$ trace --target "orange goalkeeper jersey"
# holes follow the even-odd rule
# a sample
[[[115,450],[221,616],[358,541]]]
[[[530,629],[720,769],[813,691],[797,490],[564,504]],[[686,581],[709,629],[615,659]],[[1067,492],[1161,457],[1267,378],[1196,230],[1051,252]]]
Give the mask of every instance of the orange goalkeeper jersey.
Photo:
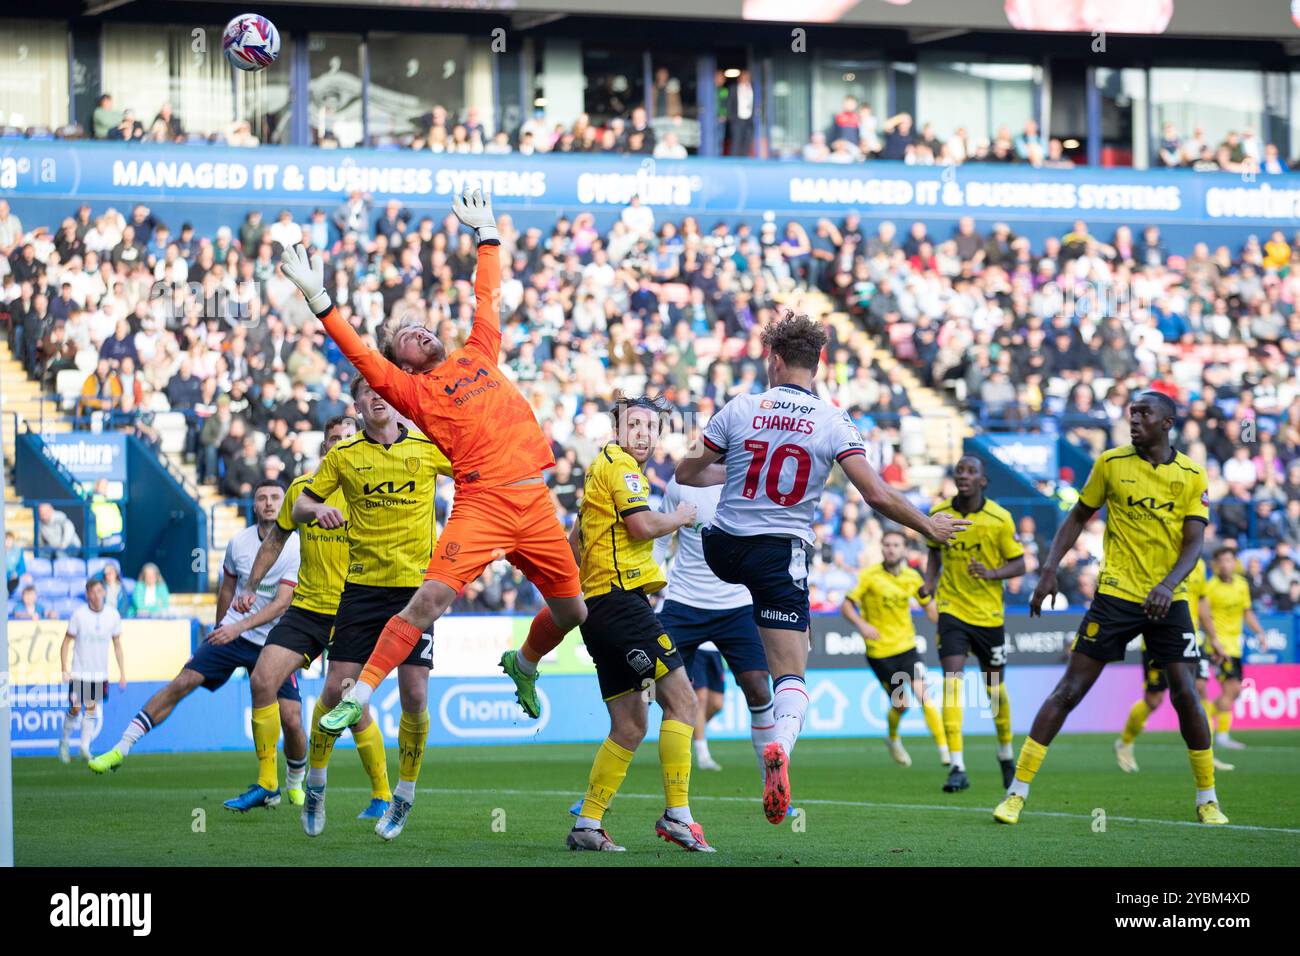
[[[377,393],[418,426],[451,459],[457,491],[498,487],[537,475],[554,465],[553,456],[528,402],[498,367],[501,339],[499,319],[500,273],[499,244],[492,242],[479,245],[475,284],[476,306],[472,332],[464,347],[451,352],[442,363],[422,375],[405,372],[365,345],[353,329],[333,307],[321,319],[331,337]]]

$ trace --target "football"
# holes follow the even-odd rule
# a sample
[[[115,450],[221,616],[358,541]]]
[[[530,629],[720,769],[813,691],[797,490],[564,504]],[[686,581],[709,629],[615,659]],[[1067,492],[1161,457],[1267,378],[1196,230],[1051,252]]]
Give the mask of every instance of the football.
[[[231,65],[242,71],[259,71],[274,63],[280,51],[280,36],[274,24],[264,16],[250,13],[240,15],[232,19],[224,29],[222,43],[224,55]]]

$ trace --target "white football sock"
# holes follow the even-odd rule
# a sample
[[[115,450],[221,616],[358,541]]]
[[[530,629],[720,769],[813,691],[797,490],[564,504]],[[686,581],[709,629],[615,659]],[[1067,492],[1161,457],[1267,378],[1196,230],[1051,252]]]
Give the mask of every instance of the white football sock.
[[[950,754],[950,767],[965,772],[963,755],[963,751],[952,751]]]
[[[530,676],[537,674],[537,662],[530,660],[521,647],[516,654],[516,663],[520,671],[524,674]]]
[[[689,825],[695,822],[694,821],[688,806],[667,808],[664,813],[669,819]]]
[[[757,707],[750,707],[751,723],[751,741],[756,755],[760,778],[765,778],[765,771],[763,757],[763,752],[767,744],[774,738],[775,730],[775,720],[773,710],[773,703],[770,698],[766,703]]]
[[[1197,805],[1198,807],[1207,803],[1213,802],[1217,803],[1217,796],[1215,788],[1211,788],[1197,791]]]
[[[1003,744],[999,743],[997,754],[999,760],[1008,760],[1013,758],[1013,750],[1012,743],[1010,742]]]
[[[291,790],[302,789],[304,780],[306,775],[306,757],[300,760],[292,761],[286,757],[287,770],[286,777],[286,788]]]
[[[574,829],[601,829],[603,826],[602,822],[594,819],[579,816],[574,825]]]
[[[693,745],[696,761],[706,761],[711,760],[711,756],[707,739],[693,740]]]
[[[65,719],[62,726],[61,735],[61,745],[65,746],[69,743],[73,731],[79,728],[83,722],[82,716],[71,717],[65,714]]]
[[[1030,784],[1017,778],[1013,778],[1013,780],[1007,791],[1007,795],[1018,795],[1023,798],[1027,798],[1029,792]]]
[[[153,720],[141,709],[133,718],[124,732],[116,747],[124,758],[129,753],[134,743],[138,741],[145,734],[154,727]]]
[[[394,795],[400,797],[408,802],[413,803],[415,797],[416,785],[415,781],[399,780],[393,791]]]
[[[309,768],[307,775],[307,784],[312,787],[325,787],[327,783],[327,768]]]
[[[804,679],[797,675],[785,675],[774,682],[775,693],[773,698],[774,728],[773,738],[782,745],[787,757],[791,755],[803,725],[805,712],[809,702],[809,697],[806,691]]]
[[[81,742],[80,746],[83,753],[89,752],[90,745],[95,735],[97,728],[97,719],[99,711],[97,710],[93,713],[88,712],[83,715],[81,723]]]

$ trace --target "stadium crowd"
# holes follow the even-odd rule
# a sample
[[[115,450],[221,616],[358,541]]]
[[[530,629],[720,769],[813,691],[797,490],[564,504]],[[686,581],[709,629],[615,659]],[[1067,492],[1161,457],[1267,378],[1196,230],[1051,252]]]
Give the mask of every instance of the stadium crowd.
[[[797,221],[702,225],[692,215],[672,222],[634,199],[608,231],[598,230],[590,213],[559,217],[550,229],[518,228],[503,214],[503,362],[520,384],[552,443],[558,463],[549,479],[559,511],[571,520],[581,500],[583,471],[611,432],[606,409],[615,390],[661,393],[683,417],[647,468],[653,486],[662,490],[695,427],[731,398],[766,385],[760,330],[783,306],[824,316],[831,339],[816,384],[821,395],[849,410],[865,436],[870,463],[923,507],[933,499],[912,474],[927,462],[904,454],[902,434],[915,409],[900,367],[881,370],[872,349],[884,345],[928,387],[943,390],[984,428],[1065,433],[1093,453],[1126,440],[1125,399],[1148,385],[1169,393],[1187,410],[1178,444],[1209,467],[1215,526],[1211,538],[1239,543],[1248,576],[1264,605],[1291,607],[1300,599],[1294,555],[1300,547],[1300,270],[1300,238],[1277,233],[1236,250],[1199,244],[1187,256],[1171,253],[1155,227],[1125,226],[1102,238],[1081,221],[1037,247],[1002,223],[985,231],[965,217],[946,235],[884,222],[869,228],[856,213],[806,227]],[[207,236],[162,221],[143,205],[122,213],[82,206],[61,223],[27,226],[0,200],[0,305],[12,348],[32,377],[65,396],[68,407],[156,442],[155,413],[179,410],[187,420],[184,448],[202,479],[238,500],[263,476],[288,479],[314,467],[321,425],[350,409],[346,388],[354,373],[277,267],[280,247],[300,241],[328,255],[327,287],[346,319],[378,346],[402,323],[425,323],[447,342],[462,342],[470,327],[475,249],[454,218],[417,217],[394,201],[374,209],[369,197],[355,193],[331,213],[320,208],[304,223],[285,210],[270,223],[255,211]],[[863,562],[877,560],[883,527],[840,482],[824,498],[811,583],[817,607],[835,608]],[[503,562],[460,599],[462,609],[535,608],[539,597]],[[1066,601],[1086,601],[1095,585],[1102,524],[1096,520],[1062,567]],[[1019,528],[1030,553],[1030,575],[1010,584],[1012,600],[1027,600],[1046,540],[1027,516]],[[446,517],[450,486],[439,493],[439,515]]]
[[[487,154],[591,153],[644,155],[664,159],[682,159],[695,152],[700,140],[699,121],[686,118],[680,81],[664,68],[657,69],[648,107],[624,95],[599,98],[602,120],[585,111],[571,124],[549,122],[540,109],[512,130],[491,130],[478,105],[456,110],[439,104],[412,120],[413,130],[372,144],[438,153]],[[973,135],[962,125],[944,133],[904,111],[882,119],[868,103],[846,95],[839,111],[798,150],[771,150],[774,155],[808,161],[845,164],[880,159],[919,165],[960,165],[967,162],[1023,164],[1039,168],[1074,168],[1060,137],[1043,137],[1036,121],[1028,118],[1018,132],[1003,124],[989,137]],[[1275,144],[1262,141],[1254,129],[1229,130],[1217,144],[1199,126],[1182,135],[1173,122],[1165,122],[1150,165],[1207,172],[1283,174],[1293,167]],[[221,131],[189,132],[171,103],[163,103],[147,126],[131,109],[117,109],[111,93],[102,93],[92,116],[89,138],[142,143],[192,143],[258,147],[261,141],[245,120],[235,120]],[[756,155],[754,92],[747,70],[732,79],[718,72],[715,126],[725,155]],[[330,149],[342,145],[327,124],[312,127],[313,144]],[[59,133],[71,139],[84,134],[77,127]]]

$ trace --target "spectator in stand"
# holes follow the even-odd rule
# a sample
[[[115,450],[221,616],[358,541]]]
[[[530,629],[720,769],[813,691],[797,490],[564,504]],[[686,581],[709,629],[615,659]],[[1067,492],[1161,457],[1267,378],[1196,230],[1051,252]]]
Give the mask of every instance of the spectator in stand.
[[[122,394],[122,387],[109,359],[99,358],[95,371],[88,376],[83,384],[76,411],[77,417],[84,417],[96,412],[112,412],[120,406]]]
[[[728,155],[746,157],[752,154],[755,120],[755,93],[749,69],[742,69],[735,83],[729,90],[725,102],[728,143]]]
[[[127,592],[116,561],[110,561],[94,576],[93,580],[98,580],[105,587],[105,605],[114,608],[123,617],[129,616],[130,596]]]
[[[139,578],[131,595],[130,604],[127,616],[135,618],[158,617],[166,617],[170,609],[170,596],[168,588],[157,565],[151,562],[142,566]]]
[[[27,566],[25,558],[24,548],[18,543],[13,532],[5,531],[5,552],[7,591],[11,596],[15,591],[21,577],[27,573]]]
[[[662,139],[654,148],[653,155],[660,159],[685,160],[688,155],[686,148],[680,142],[676,132],[669,130],[664,132]]]
[[[19,603],[10,610],[8,616],[10,620],[21,620],[38,621],[48,619],[56,619],[57,615],[52,609],[48,609],[39,602],[36,587],[27,584],[21,591]]]
[[[121,121],[121,114],[113,109],[113,97],[107,93],[103,93],[99,98],[92,114],[92,134],[93,138],[102,140],[110,138],[110,132],[116,129]]]
[[[43,556],[50,556],[58,558],[71,556],[82,548],[82,543],[73,523],[67,515],[48,502],[43,502],[38,505],[38,517],[37,552]]]
[[[880,153],[880,159],[900,161],[905,159],[909,148],[914,145],[916,138],[912,129],[912,117],[909,113],[903,112],[887,119],[883,125],[884,143]]]
[[[251,436],[245,436],[242,441],[239,455],[229,462],[220,486],[222,493],[229,497],[242,499],[250,496],[254,485],[262,478],[262,469],[255,439]]]
[[[857,99],[851,95],[844,97],[840,111],[833,117],[829,139],[832,143],[841,140],[848,142],[856,147],[860,142],[860,133],[859,126],[861,118]]]

